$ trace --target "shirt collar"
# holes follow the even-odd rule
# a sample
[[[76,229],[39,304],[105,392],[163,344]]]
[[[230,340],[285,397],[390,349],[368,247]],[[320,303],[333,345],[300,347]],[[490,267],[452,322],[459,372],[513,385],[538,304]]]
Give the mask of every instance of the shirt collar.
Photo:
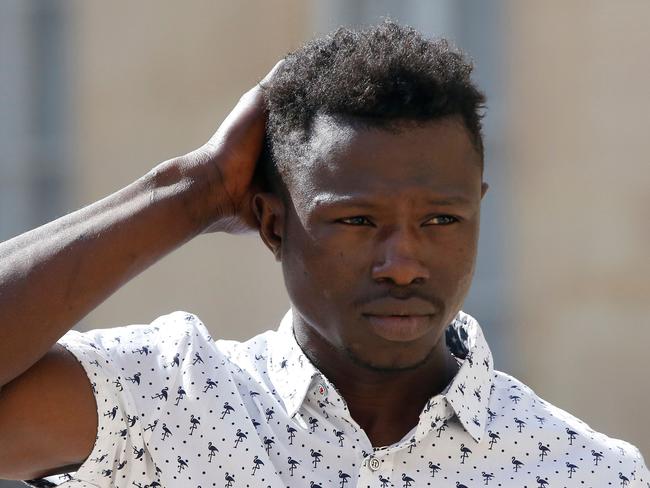
[[[289,310],[282,319],[278,328],[270,341],[268,353],[269,361],[269,375],[273,386],[283,402],[288,415],[292,417],[296,414],[303,402],[310,388],[314,378],[322,377],[322,375],[305,355],[297,342],[293,333],[293,322],[292,309]]]
[[[491,352],[478,322],[471,316],[461,311],[447,328],[445,336],[448,347],[459,362],[460,367],[452,381],[441,394],[431,399],[421,416],[420,424],[432,425],[440,410],[431,407],[445,400],[451,407],[465,429],[476,442],[480,442],[484,434],[487,421],[489,399],[491,392],[493,369],[493,360]],[[276,332],[270,340],[268,353],[269,361],[269,375],[274,388],[282,401],[289,416],[293,417],[298,411],[315,382],[319,382],[316,388],[327,388],[327,380],[305,355],[296,341],[293,332],[293,318],[291,308],[284,316]]]
[[[460,364],[459,370],[443,394],[467,432],[473,437],[476,442],[480,442],[485,432],[487,422],[489,401],[492,390],[493,368],[493,357],[479,324],[473,317],[461,311],[457,315],[446,331],[447,345]]]

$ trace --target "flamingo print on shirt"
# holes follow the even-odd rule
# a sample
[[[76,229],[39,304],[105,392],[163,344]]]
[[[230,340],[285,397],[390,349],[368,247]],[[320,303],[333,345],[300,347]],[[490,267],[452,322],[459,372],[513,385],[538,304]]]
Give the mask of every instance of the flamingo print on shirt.
[[[78,359],[89,377],[98,410],[98,431],[93,451],[76,472],[24,482],[32,486],[60,486],[64,488],[205,487],[415,488],[420,486],[479,487],[611,487],[648,488],[649,472],[637,448],[597,432],[577,418],[539,398],[529,387],[503,372],[493,370],[493,358],[477,321],[461,311],[446,331],[444,339],[461,367],[444,391],[428,400],[417,425],[398,442],[389,446],[372,446],[364,431],[351,416],[335,386],[305,356],[293,337],[291,310],[284,316],[277,330],[267,331],[245,342],[214,340],[197,315],[179,311],[158,317],[154,322],[86,332],[69,331],[58,341]]]

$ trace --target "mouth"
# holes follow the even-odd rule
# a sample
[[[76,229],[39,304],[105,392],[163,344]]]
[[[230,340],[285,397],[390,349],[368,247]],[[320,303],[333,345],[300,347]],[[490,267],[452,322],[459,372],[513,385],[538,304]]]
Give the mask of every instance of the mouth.
[[[433,314],[389,314],[385,315],[363,314],[363,316],[368,322],[375,333],[386,340],[400,342],[406,342],[415,340],[422,336],[428,330],[432,320]]]

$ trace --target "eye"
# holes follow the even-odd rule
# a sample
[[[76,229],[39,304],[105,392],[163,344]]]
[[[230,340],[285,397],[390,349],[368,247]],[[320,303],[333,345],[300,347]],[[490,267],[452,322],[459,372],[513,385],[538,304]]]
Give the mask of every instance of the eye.
[[[369,224],[371,224],[367,217],[361,216],[356,216],[352,217],[349,217],[341,219],[340,218],[337,222],[343,223],[349,225],[359,226]]]
[[[430,222],[434,224],[432,225],[447,225],[452,224],[459,221],[459,219],[453,216],[449,215],[442,215],[438,216],[434,216],[426,222]]]

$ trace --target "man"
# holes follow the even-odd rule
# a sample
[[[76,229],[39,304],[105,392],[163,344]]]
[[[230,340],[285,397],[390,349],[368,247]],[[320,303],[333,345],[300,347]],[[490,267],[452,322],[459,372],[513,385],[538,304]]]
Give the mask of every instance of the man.
[[[94,204],[2,244],[0,318],[0,476],[44,486],[43,476],[63,473],[64,486],[255,486],[288,487],[545,486],[648,486],[648,471],[637,448],[596,432],[571,415],[545,402],[519,381],[493,369],[492,356],[477,321],[460,310],[472,278],[477,247],[481,199],[489,188],[483,180],[483,149],[480,119],[485,98],[470,80],[471,65],[443,41],[427,41],[414,31],[388,22],[364,31],[339,30],[335,35],[309,43],[278,65],[260,85],[246,94],[207,144],[187,155],[164,162],[133,184]],[[282,267],[292,306],[276,331],[268,331],[243,343],[213,339],[197,316],[180,310],[147,324],[80,333],[69,329],[121,285],[191,237],[210,231],[238,232],[255,228]]]

